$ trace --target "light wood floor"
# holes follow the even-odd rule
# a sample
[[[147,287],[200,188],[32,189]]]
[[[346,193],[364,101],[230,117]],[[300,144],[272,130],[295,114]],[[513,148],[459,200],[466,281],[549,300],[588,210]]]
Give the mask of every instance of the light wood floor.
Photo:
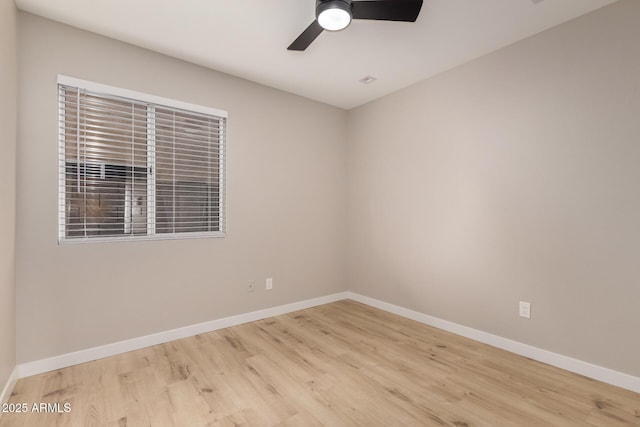
[[[56,402],[72,404],[68,414],[19,413],[5,413],[0,420],[1,427],[40,426],[315,426],[595,426],[640,425],[640,395],[576,375],[351,301],[342,301],[327,305],[213,332],[20,380],[11,399],[12,403]]]

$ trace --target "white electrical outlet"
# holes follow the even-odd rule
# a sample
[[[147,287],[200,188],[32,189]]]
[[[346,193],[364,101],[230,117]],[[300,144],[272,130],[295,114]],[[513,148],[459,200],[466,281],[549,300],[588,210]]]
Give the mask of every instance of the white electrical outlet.
[[[525,302],[521,301],[519,304],[519,313],[520,317],[526,318],[530,318],[531,316],[531,305],[529,302]]]
[[[272,290],[273,288],[273,278],[270,277],[266,279],[265,288],[267,290]]]
[[[255,290],[255,280],[250,280],[247,285],[247,292],[254,292]]]

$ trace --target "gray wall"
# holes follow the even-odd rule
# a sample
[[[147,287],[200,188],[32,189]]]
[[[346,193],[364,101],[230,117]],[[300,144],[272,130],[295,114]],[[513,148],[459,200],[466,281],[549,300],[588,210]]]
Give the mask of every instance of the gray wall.
[[[16,132],[17,88],[16,69],[17,65],[16,50],[16,33],[17,13],[13,0],[0,0],[0,191],[0,394],[16,364],[16,341],[15,268],[15,187],[16,183],[15,170]]]
[[[346,204],[346,111],[301,98],[21,12],[19,16],[19,107],[17,265],[18,362],[26,362],[236,314],[325,295],[345,290]],[[57,73],[221,109],[228,110],[227,238],[214,239],[117,243],[57,246]],[[251,279],[258,281],[258,291],[246,293],[246,282]],[[274,291],[264,292],[264,278],[274,277]]]
[[[640,297],[640,33],[640,0],[622,1],[349,112],[348,282],[351,290],[458,323],[640,377],[640,352],[638,304]],[[532,302],[532,319],[519,319],[517,305],[520,300]]]

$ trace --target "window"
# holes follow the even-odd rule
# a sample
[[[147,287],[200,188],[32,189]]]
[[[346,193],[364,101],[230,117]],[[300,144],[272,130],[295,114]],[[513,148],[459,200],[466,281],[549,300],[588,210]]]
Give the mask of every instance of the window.
[[[59,103],[59,242],[224,236],[224,160],[226,112],[59,76],[58,83]]]

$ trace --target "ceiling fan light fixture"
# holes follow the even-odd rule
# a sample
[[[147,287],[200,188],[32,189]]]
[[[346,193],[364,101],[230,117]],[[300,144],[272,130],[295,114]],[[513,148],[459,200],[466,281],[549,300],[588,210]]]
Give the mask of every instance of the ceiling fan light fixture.
[[[347,27],[350,23],[352,18],[350,2],[343,0],[330,0],[328,1],[320,1],[317,7],[317,20],[319,25],[326,30],[331,31],[338,31]]]

